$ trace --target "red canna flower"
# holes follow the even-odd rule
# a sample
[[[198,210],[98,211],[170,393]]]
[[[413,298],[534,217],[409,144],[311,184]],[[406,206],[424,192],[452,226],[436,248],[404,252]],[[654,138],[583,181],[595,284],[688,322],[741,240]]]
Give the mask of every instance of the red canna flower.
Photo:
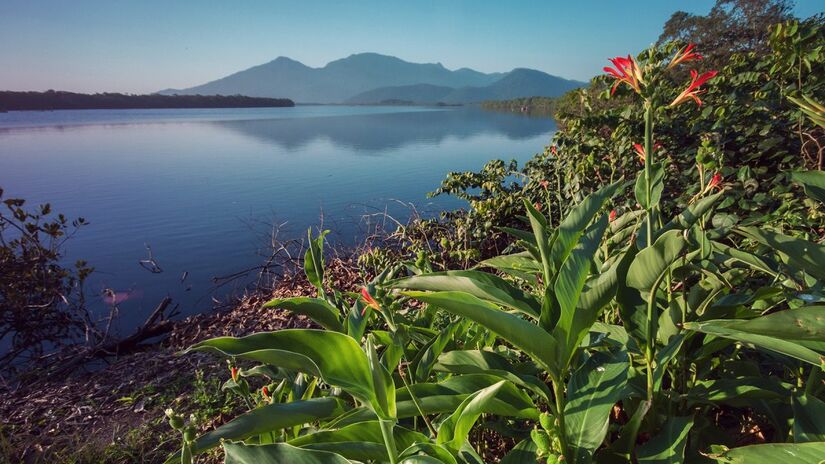
[[[232,380],[237,383],[239,374],[239,369],[236,367],[231,367],[230,371]]]
[[[617,212],[614,208],[609,214],[609,222],[612,223],[617,217]]]
[[[533,206],[538,211],[540,211],[542,207],[542,204],[539,202],[535,202]]]
[[[545,180],[540,181],[539,184],[542,187],[546,190],[548,189],[549,185],[549,181],[545,179]]]
[[[695,44],[691,43],[685,47],[680,50],[672,59],[668,66],[668,70],[676,66],[681,63],[698,60],[702,60],[703,56],[697,53],[693,52]]]
[[[704,91],[698,88],[709,80],[717,75],[718,71],[710,71],[705,73],[700,76],[696,70],[691,70],[691,82],[687,88],[679,95],[677,96],[669,106],[672,107],[682,103],[686,101],[690,98],[696,101],[697,105],[701,106],[702,102],[697,96]]]
[[[550,148],[551,153],[555,156],[558,156],[557,151],[557,147],[554,145],[553,144]]]
[[[604,67],[603,70],[617,80],[611,88],[611,95],[613,95],[618,87],[622,82],[626,83],[638,93],[641,93],[641,84],[644,83],[641,71],[634,58],[630,54],[626,57],[616,57],[608,60],[615,66],[615,69],[610,67]]]
[[[269,391],[267,386],[263,386],[261,390],[261,393],[263,397],[267,400],[269,400],[271,399],[271,395]]]
[[[380,310],[380,306],[376,300],[370,295],[368,290],[366,287],[362,287],[361,292],[362,297],[366,304],[376,310]],[[362,311],[362,316],[364,316],[366,312],[366,306]]]

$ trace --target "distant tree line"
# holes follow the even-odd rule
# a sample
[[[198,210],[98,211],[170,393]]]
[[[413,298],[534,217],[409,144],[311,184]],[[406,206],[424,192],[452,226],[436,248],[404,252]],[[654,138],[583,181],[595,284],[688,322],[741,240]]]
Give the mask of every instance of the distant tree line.
[[[220,108],[243,107],[291,107],[295,105],[292,100],[284,98],[264,98],[235,95],[230,96],[212,95],[163,95],[157,94],[135,95],[112,93],[85,94],[50,90],[45,92],[32,92],[0,91],[0,110],[47,110],[70,109],[150,109],[185,108]]]
[[[492,110],[518,112],[533,116],[552,116],[555,108],[555,98],[547,97],[533,96],[535,97],[527,97],[508,100],[497,100],[485,101],[480,104],[483,109]]]

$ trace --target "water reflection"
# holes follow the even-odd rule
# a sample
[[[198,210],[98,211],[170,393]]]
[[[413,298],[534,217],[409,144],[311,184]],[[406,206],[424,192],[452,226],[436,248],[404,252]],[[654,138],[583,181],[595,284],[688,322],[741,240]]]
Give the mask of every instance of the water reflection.
[[[554,121],[544,118],[537,118],[498,112],[486,112],[472,107],[439,111],[411,112],[306,118],[212,121],[214,125],[256,138],[267,144],[275,144],[289,150],[302,148],[312,142],[321,139],[329,141],[335,145],[365,152],[379,152],[396,149],[412,143],[426,143],[437,144],[450,137],[462,139],[482,134],[500,135],[512,140],[522,140],[532,138],[554,129]]]

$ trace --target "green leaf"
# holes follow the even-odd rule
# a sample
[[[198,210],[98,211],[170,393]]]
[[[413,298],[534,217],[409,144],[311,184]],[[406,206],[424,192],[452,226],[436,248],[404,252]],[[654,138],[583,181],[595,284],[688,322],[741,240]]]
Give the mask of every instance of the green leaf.
[[[715,205],[718,200],[724,195],[723,191],[704,197],[683,210],[680,214],[667,223],[663,228],[653,234],[657,238],[666,232],[677,229],[687,230],[697,223],[699,219],[710,211]]]
[[[389,283],[392,287],[412,290],[433,291],[462,291],[484,300],[517,310],[534,318],[539,318],[541,307],[535,298],[509,282],[493,274],[479,271],[466,270],[468,271],[449,271],[426,274],[402,279]]]
[[[825,442],[825,402],[813,396],[805,394],[792,397],[792,403],[794,415],[793,434],[795,443],[816,442]]]
[[[628,286],[641,290],[643,296],[648,296],[656,283],[665,272],[678,258],[687,243],[680,230],[671,230],[661,235],[651,246],[644,249],[639,252],[629,267],[626,280]]]
[[[395,387],[394,382],[390,373],[380,361],[373,342],[373,336],[367,337],[366,348],[366,353],[372,375],[372,379],[377,403],[380,407],[380,412],[376,411],[381,419],[396,418],[396,406]]]
[[[820,202],[825,203],[825,172],[821,171],[800,171],[791,173],[792,180],[802,185],[805,192],[808,196],[819,201]]]
[[[555,357],[556,342],[552,336],[537,326],[515,315],[504,312],[494,305],[466,293],[460,292],[404,292],[409,296],[457,315],[474,321],[490,330],[522,350],[542,365],[546,370],[557,373],[554,361]]]
[[[528,389],[543,397],[548,402],[551,398],[551,393],[546,384],[534,376],[521,374],[516,368],[501,355],[487,350],[453,350],[439,356],[437,364],[433,367],[437,370],[458,374],[490,374]]]
[[[660,433],[649,441],[637,448],[637,458],[640,463],[663,464],[678,464],[684,462],[684,452],[687,441],[689,431],[693,425],[693,416],[672,416],[665,424]]]
[[[344,412],[344,404],[341,400],[334,398],[315,398],[287,403],[273,403],[252,410],[239,416],[227,423],[197,438],[192,447],[193,453],[200,453],[218,445],[221,440],[241,440],[268,432],[314,422],[339,415]]]
[[[366,421],[346,426],[336,430],[324,430],[304,435],[289,441],[290,445],[306,449],[322,450],[336,453],[348,459],[363,461],[372,460],[383,461],[388,459],[387,453],[379,421]],[[429,442],[428,438],[422,434],[396,425],[393,429],[393,434],[397,447],[404,449],[418,442]]]
[[[399,454],[400,464],[408,463],[409,464],[420,462],[440,464],[458,464],[455,458],[447,449],[442,446],[429,442],[418,442],[408,447]],[[420,461],[425,458],[430,460]]]
[[[513,271],[517,271],[528,274],[537,274],[542,272],[541,264],[533,259],[529,252],[522,252],[514,254],[497,256],[483,261],[478,266],[494,268],[503,272]]]
[[[538,460],[537,455],[538,447],[530,438],[523,440],[510,450],[500,462],[500,464],[535,464]]]
[[[552,246],[547,227],[547,222],[543,215],[535,209],[531,203],[525,199],[524,202],[526,208],[533,233],[535,242],[541,259],[545,286],[549,284],[552,274],[553,267],[551,262],[550,251]]]
[[[560,308],[560,316],[553,335],[559,344],[559,366],[567,366],[575,351],[584,335],[598,317],[598,308],[582,308],[578,307],[579,298],[591,269],[594,257],[608,223],[608,215],[603,215],[601,219],[591,226],[587,232],[575,246],[559,271],[554,289]]]
[[[325,300],[320,298],[296,297],[297,298],[275,299],[271,300],[262,307],[267,308],[282,308],[296,314],[305,315],[326,329],[338,332],[344,332],[344,328],[339,319],[339,311]]]
[[[567,402],[564,409],[565,426],[571,461],[576,464],[591,463],[594,451],[601,445],[608,430],[609,413],[614,405],[624,394],[628,379],[629,359],[625,351],[616,351],[608,353],[596,353],[583,364],[571,377],[567,387]]]
[[[471,394],[501,382],[502,378],[493,374],[467,374],[453,376],[439,383],[421,383],[409,385],[425,414],[436,414],[455,411],[458,406]],[[538,419],[538,413],[533,402],[527,394],[507,381],[495,397],[491,400],[488,406],[490,412],[501,416],[534,419]],[[410,417],[418,414],[414,407],[410,394],[404,386],[396,391],[399,411],[399,418]]]
[[[763,228],[749,227],[741,227],[733,230],[744,236],[772,248],[788,258],[788,264],[821,280],[825,280],[825,246],[813,243],[809,241],[777,233]]]
[[[718,454],[708,456],[720,463],[731,464],[776,464],[783,463],[806,464],[820,464],[825,456],[825,442],[812,442],[798,444],[778,443],[754,445],[730,449]]]
[[[325,293],[323,288],[324,270],[323,245],[325,238],[329,231],[322,231],[316,239],[312,239],[311,228],[308,231],[308,248],[305,253],[304,268],[305,273],[310,283],[317,288],[322,297]]]
[[[795,314],[776,316],[787,312],[804,310],[804,308],[783,311],[749,321],[731,320],[713,320],[701,322],[689,322],[684,324],[684,328],[739,341],[746,344],[751,344],[766,349],[787,355],[819,367],[825,358],[815,351],[802,345],[806,339],[793,339],[792,336],[804,336],[806,330],[796,326],[777,327],[771,328],[765,323],[773,321],[786,321],[790,315],[791,319]],[[784,333],[793,334],[785,339],[775,337],[780,336]],[[774,334],[774,335],[763,335],[763,333]]]
[[[292,369],[319,377],[330,385],[339,387],[376,409],[380,410],[374,390],[371,370],[366,355],[354,339],[341,333],[311,329],[286,329],[275,332],[263,332],[240,338],[228,337],[221,337],[208,340],[196,344],[187,351],[213,351],[229,356],[241,357],[288,369]]]
[[[453,338],[455,333],[459,326],[459,323],[452,323],[432,338],[422,350],[420,357],[413,362],[415,379],[420,382],[425,381],[429,375],[433,367],[446,346]]]
[[[502,381],[481,390],[472,394],[463,401],[456,411],[452,414],[440,425],[436,442],[458,453],[468,436],[470,431],[478,418],[482,413],[489,412],[488,405],[506,383],[506,381]]]
[[[575,246],[588,225],[603,206],[605,202],[616,195],[623,183],[619,181],[602,188],[584,198],[580,203],[576,205],[559,225],[557,238],[552,246],[551,255],[554,263],[555,269],[559,269],[561,265]]]
[[[664,179],[665,171],[662,162],[654,162],[651,166],[651,179],[650,183],[651,189],[651,194],[650,198],[647,197],[646,182],[646,170],[640,171],[635,184],[635,196],[639,205],[644,209],[648,209],[656,205],[660,202],[661,196],[664,189]]]
[[[323,451],[307,450],[280,443],[264,445],[248,445],[241,443],[233,443],[225,442],[224,446],[225,454],[225,464],[281,464],[285,463],[296,464],[352,464],[349,460],[337,454]]]

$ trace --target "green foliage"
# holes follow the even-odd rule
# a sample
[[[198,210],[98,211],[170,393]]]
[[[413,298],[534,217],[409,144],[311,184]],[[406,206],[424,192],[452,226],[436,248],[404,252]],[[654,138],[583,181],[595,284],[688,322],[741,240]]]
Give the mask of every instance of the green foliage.
[[[191,349],[259,362],[273,389],[251,411],[192,441],[185,438],[181,451],[197,452],[223,438],[228,462],[338,462],[359,461],[476,463],[497,459],[479,438],[493,432],[517,444],[501,462],[708,462],[782,462],[782,457],[795,456],[800,463],[822,460],[825,363],[825,277],[823,273],[822,218],[818,173],[798,173],[807,162],[799,138],[798,111],[785,100],[788,93],[818,87],[821,77],[810,73],[804,83],[789,79],[777,56],[735,56],[703,95],[704,107],[678,101],[685,77],[670,58],[678,49],[668,44],[640,55],[638,72],[645,80],[617,91],[625,106],[588,106],[556,136],[557,147],[518,170],[514,163],[490,162],[481,173],[452,173],[439,190],[468,200],[471,210],[447,216],[448,222],[428,221],[402,231],[407,244],[357,295],[331,289],[324,280],[323,235],[311,239],[304,270],[318,297],[275,300],[267,305],[306,315],[325,329],[298,329],[208,340]],[[644,167],[629,150],[634,142],[644,149]],[[547,179],[565,179],[562,189],[539,183]],[[727,449],[746,440],[770,443]],[[249,385],[232,380],[245,396]],[[811,199],[790,183],[800,182]],[[468,261],[487,257],[472,269]]]

